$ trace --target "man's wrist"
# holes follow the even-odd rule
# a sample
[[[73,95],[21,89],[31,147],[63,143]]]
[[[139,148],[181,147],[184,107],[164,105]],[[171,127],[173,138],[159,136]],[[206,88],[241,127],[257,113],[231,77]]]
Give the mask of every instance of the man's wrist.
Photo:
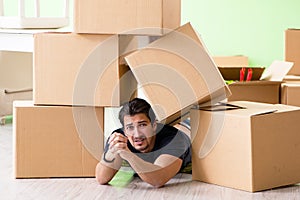
[[[134,153],[130,152],[123,150],[124,151],[120,151],[120,153],[119,153],[121,157],[125,160],[131,160],[133,158],[133,154]]]
[[[103,160],[108,163],[113,163],[115,159],[115,157],[114,156],[110,156],[113,155],[107,151],[105,151],[103,155]],[[109,153],[110,155],[108,155]]]

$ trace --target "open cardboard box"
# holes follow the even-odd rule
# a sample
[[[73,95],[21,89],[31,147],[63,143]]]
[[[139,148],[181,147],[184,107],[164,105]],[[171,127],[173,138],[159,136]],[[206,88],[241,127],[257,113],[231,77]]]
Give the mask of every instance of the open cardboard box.
[[[216,102],[227,98],[231,94],[227,86],[219,71],[210,56],[207,52],[204,45],[199,36],[189,22],[153,42],[149,45],[125,57],[125,59],[138,82],[139,86],[139,90],[143,93],[144,97],[152,106],[157,118],[160,122],[164,122],[168,124],[174,124],[189,114],[189,110],[193,104],[197,104],[210,103],[212,100]]]
[[[300,136],[299,132],[300,128],[299,120],[300,116],[300,108],[296,107],[279,104],[270,104],[242,101],[239,101],[217,106],[202,108],[195,108],[191,110],[191,127],[192,149],[192,179],[251,192],[259,191],[292,184],[300,183],[300,161],[299,157],[300,153]]]
[[[278,61],[274,61],[269,67],[265,69],[261,67],[262,68],[255,67],[251,68],[253,73],[251,81],[240,81],[240,68],[236,68],[232,67],[229,68],[225,67],[221,69],[219,68],[225,80],[237,80],[229,84],[229,88],[232,94],[228,99],[228,101],[238,101],[242,100],[249,101],[259,102],[277,104],[275,103],[280,103],[281,95],[280,97],[281,85],[282,81],[285,76],[294,64],[290,62]],[[247,77],[247,72],[244,76]]]

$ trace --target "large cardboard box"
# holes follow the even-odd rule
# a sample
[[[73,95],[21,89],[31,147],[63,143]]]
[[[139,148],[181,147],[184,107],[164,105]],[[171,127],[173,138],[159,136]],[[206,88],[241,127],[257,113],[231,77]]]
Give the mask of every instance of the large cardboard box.
[[[229,106],[216,106],[212,108],[191,109],[192,155],[192,179],[196,180],[219,185],[252,192],[298,183],[300,182],[300,161],[299,157],[300,151],[300,139],[299,128],[300,108],[296,107],[279,104],[276,105],[252,102],[239,102],[228,102],[241,108]]]
[[[277,81],[248,81],[244,82],[235,82],[228,85],[230,90],[232,93],[232,95],[228,97],[228,101],[249,101],[267,103],[275,104],[280,103],[281,95],[281,83],[283,82]]]
[[[174,31],[153,42],[148,46],[125,57],[126,60],[139,84],[139,88],[142,92],[144,96],[152,106],[158,120],[171,124],[182,117],[187,115],[192,104],[199,104],[206,103],[212,100],[217,101],[225,99],[230,93],[225,82],[210,56],[207,52],[200,38],[189,22]]]
[[[298,83],[286,83],[282,84],[281,93],[281,103],[284,104],[288,105],[299,106],[300,108],[300,82]]]
[[[164,34],[172,29],[178,28],[180,26],[181,16],[181,0],[104,0],[75,0],[74,21],[74,32],[79,33],[113,34],[131,34],[156,35],[160,35]]]
[[[71,33],[41,33],[34,36],[35,43],[34,56],[34,103],[38,105],[69,105],[92,106],[118,106],[124,102],[129,100],[136,90],[137,86],[136,81],[128,67],[121,58],[137,48],[138,43],[135,37],[131,36],[105,35],[79,34]]]
[[[300,75],[300,29],[287,29],[285,32],[285,60],[294,63],[294,65],[288,74],[291,75]]]
[[[13,139],[14,145],[13,149],[14,159],[14,173],[16,178],[36,178],[59,177],[94,177],[96,165],[103,151],[103,108],[60,106],[34,106],[32,101],[14,101]]]

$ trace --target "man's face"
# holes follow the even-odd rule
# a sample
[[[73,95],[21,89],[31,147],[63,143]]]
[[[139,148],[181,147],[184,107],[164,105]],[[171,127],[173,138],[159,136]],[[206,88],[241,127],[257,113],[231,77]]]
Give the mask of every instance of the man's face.
[[[133,116],[127,115],[124,116],[124,130],[125,134],[128,138],[129,141],[134,148],[139,151],[143,153],[145,153],[149,152],[153,149],[155,141],[156,128],[156,124],[155,122],[152,124],[145,114],[137,114]]]

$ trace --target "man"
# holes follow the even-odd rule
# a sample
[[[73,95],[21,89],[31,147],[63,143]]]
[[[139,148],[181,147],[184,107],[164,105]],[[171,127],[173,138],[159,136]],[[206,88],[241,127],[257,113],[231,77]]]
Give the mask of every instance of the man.
[[[123,127],[122,129],[115,130],[111,135],[108,140],[105,147],[104,153],[101,160],[96,167],[96,179],[101,184],[107,184],[114,176],[120,168],[123,160],[127,161],[132,168],[142,180],[150,184],[155,187],[161,187],[191,162],[191,158],[190,139],[186,134],[171,126],[163,125],[156,122],[154,113],[149,103],[142,99],[136,98],[123,105],[119,113],[119,119]]]

